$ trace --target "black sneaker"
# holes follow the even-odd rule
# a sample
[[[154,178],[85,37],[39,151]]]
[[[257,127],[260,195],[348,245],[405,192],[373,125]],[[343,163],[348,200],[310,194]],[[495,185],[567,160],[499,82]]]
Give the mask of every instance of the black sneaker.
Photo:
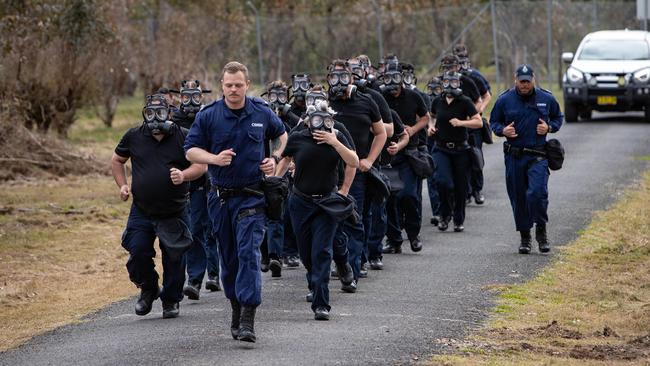
[[[454,232],[460,232],[464,231],[464,226],[461,224],[454,224]]]
[[[383,270],[383,268],[384,266],[381,258],[377,258],[375,259],[370,259],[369,264],[370,268],[374,270]]]
[[[485,200],[484,196],[483,195],[480,191],[477,191],[473,193],[474,201],[477,205],[481,205],[484,204]]]
[[[367,263],[363,263],[361,266],[359,276],[359,278],[367,278],[368,276],[368,268]]]
[[[143,316],[147,314],[151,311],[153,302],[159,297],[160,289],[157,285],[153,288],[147,289],[141,289],[141,293],[139,298],[135,305],[135,313],[140,316]]]
[[[422,250],[422,245],[421,241],[419,237],[416,237],[415,239],[409,240],[411,249],[414,252],[418,252]]]
[[[261,272],[263,272],[265,273],[269,271],[269,260],[267,259],[262,259],[261,262]]]
[[[282,265],[279,260],[275,259],[271,259],[269,264],[269,268],[271,272],[272,277],[281,277]]]
[[[438,225],[438,229],[441,231],[445,231],[448,229],[449,223],[448,219],[441,219]]]
[[[438,226],[439,221],[439,217],[437,216],[433,216],[430,220],[431,225]]]
[[[195,284],[189,283],[183,287],[183,294],[189,298],[187,299],[194,300],[199,300],[200,296],[200,284]]]
[[[313,292],[310,291],[306,296],[306,301],[311,303],[312,301],[313,303],[313,296],[314,298]]]
[[[314,311],[315,315],[314,316],[315,320],[320,320],[325,321],[329,320],[330,316],[329,315],[329,311],[324,307],[319,307]]]
[[[335,264],[336,268],[335,272],[337,273],[336,276],[344,286],[349,285],[354,281],[354,276],[353,271],[351,265],[347,262],[346,261],[343,265]]]
[[[531,251],[531,241],[532,241],[529,229],[524,231],[520,231],[521,240],[519,249],[518,250],[519,254],[529,254]]]
[[[289,257],[285,257],[285,264],[290,268],[294,268],[299,267],[300,263],[299,257],[297,256],[287,256]]]
[[[179,304],[178,302],[174,302],[168,303],[163,301],[162,308],[163,308],[162,317],[166,319],[167,318],[174,318],[178,317],[179,313]]]
[[[357,290],[357,282],[358,281],[354,280],[348,285],[343,285],[341,288],[341,290],[347,293],[355,293]]]
[[[208,279],[206,280],[205,287],[208,290],[213,292],[221,290],[218,276],[208,276]]]
[[[402,252],[401,243],[394,242],[390,241],[386,241],[386,242],[382,249],[382,253],[385,254],[401,254]]]

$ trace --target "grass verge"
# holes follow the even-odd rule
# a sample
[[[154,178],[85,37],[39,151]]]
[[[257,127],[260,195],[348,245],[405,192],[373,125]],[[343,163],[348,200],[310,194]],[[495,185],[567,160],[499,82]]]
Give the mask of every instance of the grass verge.
[[[592,222],[572,244],[560,248],[553,264],[541,271],[536,278],[519,285],[489,286],[500,292],[496,308],[485,327],[474,332],[465,340],[439,340],[439,344],[450,353],[435,357],[426,364],[462,365],[612,365],[650,364],[650,235],[650,171],[644,175],[639,188],[628,192],[624,198],[610,209],[596,214]]]

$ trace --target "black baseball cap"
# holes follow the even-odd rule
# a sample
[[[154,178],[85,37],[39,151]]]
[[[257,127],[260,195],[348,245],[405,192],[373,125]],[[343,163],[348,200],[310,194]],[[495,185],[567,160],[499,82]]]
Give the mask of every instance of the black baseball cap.
[[[529,66],[531,65],[523,64],[516,69],[515,75],[518,81],[519,80],[524,80],[531,81],[534,76],[534,70]]]

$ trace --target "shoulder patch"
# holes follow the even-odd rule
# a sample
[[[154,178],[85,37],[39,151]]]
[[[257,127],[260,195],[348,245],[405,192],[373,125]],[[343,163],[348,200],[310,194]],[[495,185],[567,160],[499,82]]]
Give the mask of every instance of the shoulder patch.
[[[268,107],[269,105],[269,103],[265,100],[261,98],[257,97],[252,97],[251,100],[256,104],[258,104],[263,105]]]

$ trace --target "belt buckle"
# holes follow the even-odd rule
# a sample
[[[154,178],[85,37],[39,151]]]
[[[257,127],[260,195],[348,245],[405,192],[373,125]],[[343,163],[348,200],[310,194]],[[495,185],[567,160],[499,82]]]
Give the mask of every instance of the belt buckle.
[[[449,149],[454,149],[456,146],[457,145],[453,142],[449,142],[445,143],[445,146]]]

